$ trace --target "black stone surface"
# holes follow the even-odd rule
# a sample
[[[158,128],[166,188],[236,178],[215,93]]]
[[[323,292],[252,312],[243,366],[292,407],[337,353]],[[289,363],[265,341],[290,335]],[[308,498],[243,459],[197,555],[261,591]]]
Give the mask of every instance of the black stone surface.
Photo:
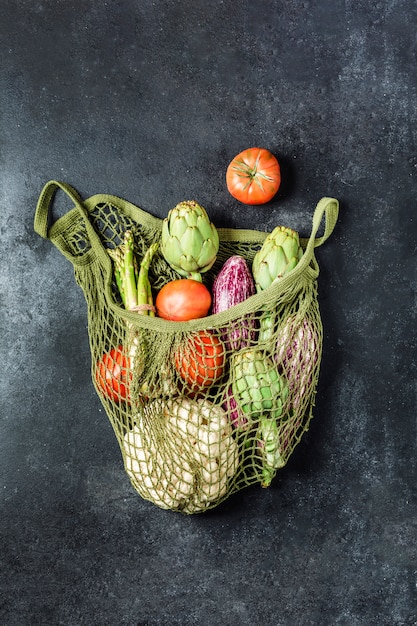
[[[0,9],[0,256],[1,304],[0,473],[1,479],[0,624],[7,626],[41,625],[218,626],[387,626],[417,624],[416,372],[416,277],[415,266],[417,166],[416,3],[411,0],[371,1],[186,1],[3,0]],[[332,238],[318,251],[320,302],[325,332],[323,360],[314,419],[306,436],[269,490],[250,487],[208,514],[189,517],[161,510],[139,498],[124,473],[117,443],[91,382],[85,302],[68,263],[51,244],[32,232],[37,195],[50,178],[69,182],[85,197],[102,192],[121,196],[161,218],[181,199],[196,198],[219,226],[272,228],[280,222],[308,235],[315,203],[326,194],[340,199],[340,218]],[[274,201],[260,208],[243,206],[228,195],[223,178],[228,162],[237,152],[253,144],[270,148],[283,163],[283,186]]]

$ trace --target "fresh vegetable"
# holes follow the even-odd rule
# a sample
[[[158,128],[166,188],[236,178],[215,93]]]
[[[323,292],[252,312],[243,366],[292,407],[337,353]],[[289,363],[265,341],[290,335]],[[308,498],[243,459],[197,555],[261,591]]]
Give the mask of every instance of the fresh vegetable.
[[[134,239],[131,231],[127,230],[124,235],[123,243],[115,249],[109,249],[108,252],[114,262],[114,273],[116,281],[124,307],[130,311],[135,311],[143,315],[155,316],[155,312],[151,287],[148,274],[151,262],[159,246],[158,242],[151,244],[144,255],[138,268],[137,262],[134,252]]]
[[[155,316],[152,291],[149,279],[149,268],[159,246],[158,242],[151,244],[144,254],[139,267],[134,252],[134,240],[132,231],[128,230],[124,233],[123,243],[115,249],[108,251],[114,262],[114,274],[124,307],[128,310],[141,315]],[[131,321],[126,321],[126,329],[125,350],[128,359],[127,363],[132,373],[129,376],[129,383],[132,388],[130,394],[149,395],[156,394],[160,391],[173,390],[173,383],[165,374],[161,374],[161,380],[154,387],[152,394],[148,384],[144,381],[137,384],[144,372],[147,353],[147,338],[145,329],[137,328]]]
[[[242,302],[251,296],[255,294],[255,286],[253,278],[245,259],[241,256],[237,255],[233,255],[226,260],[214,281],[212,291],[213,296],[212,313],[215,314],[226,310]],[[254,315],[248,314],[242,318],[232,323],[223,329],[221,338],[225,343],[226,347],[231,350],[237,350],[249,346],[256,336],[256,321]]]
[[[281,278],[295,267],[301,258],[303,253],[298,234],[295,230],[282,226],[277,226],[265,239],[261,248],[256,254],[253,261],[252,270],[258,292],[263,291],[268,288],[277,280]]]
[[[278,329],[274,355],[274,360],[285,372],[289,385],[291,406],[296,409],[309,398],[313,372],[319,360],[319,340],[316,328],[308,317],[298,318],[294,314],[286,320],[285,324]]]
[[[282,443],[278,426],[278,420],[282,422],[287,415],[288,384],[284,376],[280,375],[272,359],[263,350],[249,349],[231,355],[231,386],[234,398],[248,420],[248,426],[257,428],[256,436],[262,460],[262,486],[266,487],[270,484],[275,472],[282,463],[281,453]]]
[[[165,284],[158,293],[155,302],[157,315],[162,318],[174,321],[185,321],[205,317],[209,312],[212,300],[210,292],[204,284],[193,279],[184,279],[186,278],[171,281]]]
[[[183,201],[170,210],[162,225],[161,242],[161,251],[167,262],[182,276],[202,282],[201,274],[209,270],[215,262],[219,247],[219,236],[216,228],[211,222],[205,209],[194,201]]]
[[[150,245],[142,260],[139,269],[134,252],[134,240],[133,233],[128,229],[124,234],[123,243],[114,249],[108,249],[108,253],[114,262],[114,274],[124,307],[128,310],[135,311],[147,315],[154,315],[153,299],[152,295],[151,286],[149,281],[148,272],[152,260],[159,246],[158,242]]]
[[[282,454],[283,449],[282,440],[276,419],[263,416],[260,421],[258,444],[263,460],[261,487],[268,487],[271,483],[277,469],[284,467],[286,462]]]
[[[223,373],[225,365],[225,347],[221,340],[215,335],[209,331],[202,330],[190,334],[183,344],[180,345],[175,354],[175,368],[192,393],[212,385]]]
[[[226,174],[226,182],[229,193],[235,198],[241,202],[251,205],[257,205],[269,202],[275,195],[280,187],[281,179],[281,175],[280,166],[275,156],[267,149],[254,147],[245,150],[240,153],[232,160],[227,169]]]
[[[232,387],[228,386],[226,389],[224,398],[222,406],[228,415],[231,423],[236,429],[241,430],[245,430],[248,426],[248,419],[247,417],[240,407],[234,395]]]
[[[121,345],[103,354],[96,365],[95,376],[97,385],[100,391],[104,396],[117,403],[130,401],[130,385],[132,376],[131,373],[130,359]]]
[[[280,371],[284,372],[288,383],[289,392],[288,399],[288,409],[291,413],[291,419],[284,423],[280,433],[277,432],[277,424],[268,420],[261,420],[262,439],[260,445],[263,449],[264,460],[263,475],[263,485],[268,484],[269,478],[273,476],[274,470],[285,465],[289,447],[297,436],[297,432],[302,426],[306,407],[311,400],[313,373],[319,359],[319,339],[317,331],[312,321],[307,317],[299,318],[295,315],[291,315],[278,329],[276,342],[273,357]],[[279,446],[273,445],[279,438],[280,442]]]
[[[255,286],[253,278],[246,261],[241,255],[233,255],[226,260],[214,281],[213,286],[213,313],[217,313],[228,309],[237,304],[242,302],[255,293]]]
[[[252,272],[255,282],[257,292],[262,292],[291,271],[297,265],[303,254],[303,250],[300,244],[298,233],[293,229],[282,226],[277,226],[273,231],[266,236],[261,248],[256,254],[253,261]],[[272,338],[273,334],[273,318],[270,312],[266,311],[261,320],[260,340],[268,340]]]
[[[284,406],[288,396],[288,384],[284,377],[280,375],[272,359],[263,351],[255,349],[247,349],[236,353],[232,354],[230,361],[232,388],[234,396],[243,411],[251,422],[260,418],[264,414],[269,412],[273,418],[279,418],[283,415]]]
[[[137,303],[132,302],[133,306],[129,307],[131,311],[132,309],[142,314],[154,317],[155,313],[155,309],[153,303],[153,296],[148,273],[153,258],[159,247],[159,243],[154,243],[149,246],[140,264],[137,285]]]
[[[193,513],[204,511],[209,505],[226,494],[229,482],[236,472],[239,462],[238,446],[233,437],[230,424],[223,409],[206,400],[194,400],[181,396],[167,401],[155,400],[146,408],[144,413],[137,416],[135,427],[124,436],[124,446],[126,470],[132,482],[141,495],[163,509],[179,510],[185,513]]]

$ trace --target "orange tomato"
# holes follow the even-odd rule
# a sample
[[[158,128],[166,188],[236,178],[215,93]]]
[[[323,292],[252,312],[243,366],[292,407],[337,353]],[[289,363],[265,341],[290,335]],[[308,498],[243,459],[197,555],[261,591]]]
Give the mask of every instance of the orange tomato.
[[[124,350],[123,346],[119,346],[105,353],[97,363],[95,375],[97,384],[101,392],[110,399],[117,403],[122,402],[129,402],[130,397],[129,388],[131,380],[130,361]]]
[[[222,375],[225,365],[225,349],[223,344],[217,336],[207,331],[202,330],[191,334],[186,341],[177,352],[175,358],[175,365],[179,374],[192,392],[210,386]]]
[[[280,166],[275,156],[267,149],[254,147],[244,150],[233,159],[227,168],[226,177],[226,182],[228,190],[233,197],[243,203],[251,205],[256,205],[263,204],[270,201],[278,191],[281,181],[281,175]]]
[[[187,321],[204,317],[208,314],[211,304],[211,294],[205,285],[198,281],[185,278],[171,281],[165,284],[158,293],[155,302],[156,311],[158,316],[165,319],[175,321]]]

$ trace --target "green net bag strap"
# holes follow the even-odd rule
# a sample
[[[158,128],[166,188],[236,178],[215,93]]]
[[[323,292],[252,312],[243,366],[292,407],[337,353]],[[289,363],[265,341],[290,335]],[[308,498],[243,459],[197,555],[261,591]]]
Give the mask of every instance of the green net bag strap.
[[[316,206],[313,217],[312,229],[310,237],[308,240],[301,238],[300,240],[302,245],[306,245],[306,255],[309,256],[312,247],[315,248],[321,246],[332,234],[338,219],[339,207],[339,203],[335,198],[329,197],[323,197]],[[319,237],[315,237],[319,229],[323,216],[325,217],[325,229],[323,235]]]
[[[39,196],[35,211],[34,224],[34,230],[42,237],[50,240],[73,265],[81,267],[89,264],[93,260],[97,259],[111,273],[111,264],[106,249],[117,246],[123,231],[134,223],[142,223],[151,236],[160,231],[162,220],[153,216],[123,199],[105,194],[97,194],[83,201],[77,191],[68,183],[52,180],[46,183]],[[62,191],[72,202],[74,206],[56,221],[52,221],[52,214],[55,197],[58,191]]]
[[[52,241],[69,261],[74,264],[84,264],[89,262],[89,255],[85,254],[76,255],[69,246],[66,235],[70,232],[81,222],[85,231],[86,245],[88,241],[88,250],[94,250],[95,255],[101,255],[102,261],[106,263],[108,262],[98,235],[89,218],[89,214],[78,193],[73,187],[66,183],[57,181],[49,181],[42,190],[37,203],[34,221],[34,230],[41,236]],[[53,203],[58,190],[63,191],[74,204],[74,208],[54,223],[51,223]]]

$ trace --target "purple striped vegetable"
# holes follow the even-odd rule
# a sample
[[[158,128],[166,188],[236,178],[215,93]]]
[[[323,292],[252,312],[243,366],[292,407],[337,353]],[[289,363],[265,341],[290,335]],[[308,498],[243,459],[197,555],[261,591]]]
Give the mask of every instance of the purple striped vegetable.
[[[310,395],[313,372],[319,358],[319,345],[318,334],[312,321],[306,316],[299,321],[295,315],[289,317],[284,326],[280,328],[278,332],[274,355],[275,362],[282,365],[285,371],[290,391],[290,401],[294,409],[299,408],[305,398]]]
[[[238,255],[234,255],[227,260],[222,267],[213,284],[212,293],[212,310],[213,314],[219,313],[228,309],[242,302],[256,293],[254,280],[245,259]],[[238,320],[231,322],[229,326],[222,329],[222,339],[229,350],[238,350],[250,346],[251,342],[256,339],[256,323],[254,315],[248,314]]]
[[[239,406],[234,396],[231,386],[229,386],[226,391],[224,400],[222,406],[227,413],[229,417],[231,423],[236,429],[241,430],[245,430],[248,425],[248,419]]]

